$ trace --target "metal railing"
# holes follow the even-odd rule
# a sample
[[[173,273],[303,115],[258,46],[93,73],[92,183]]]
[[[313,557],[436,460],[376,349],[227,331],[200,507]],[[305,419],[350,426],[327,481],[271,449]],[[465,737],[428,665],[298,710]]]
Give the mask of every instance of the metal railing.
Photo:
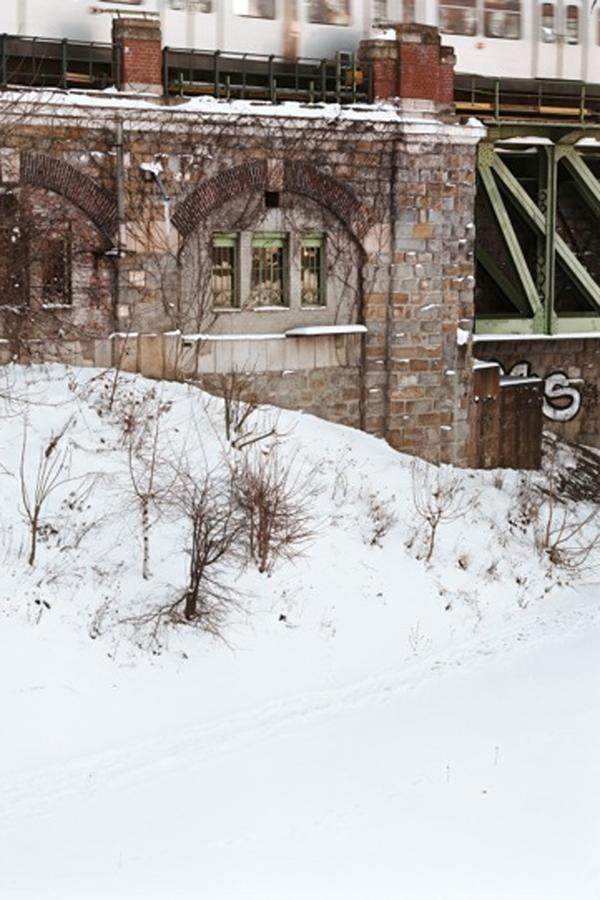
[[[11,84],[35,87],[82,88],[102,89],[115,83],[115,61],[113,47],[109,44],[79,42],[70,40],[57,40],[1,34],[0,39],[0,84],[5,86]]]
[[[373,101],[371,69],[358,64],[355,54],[337,53],[333,60],[305,58],[289,59],[277,56],[248,53],[221,53],[220,51],[165,49],[163,53],[164,94],[205,95],[226,99],[247,99],[266,100],[274,103],[289,100],[312,103],[318,102],[347,104]]]
[[[495,78],[457,73],[455,80],[455,99],[458,112],[470,112],[483,118],[502,119],[536,119],[572,121],[593,123],[600,120],[600,86],[572,80]]]

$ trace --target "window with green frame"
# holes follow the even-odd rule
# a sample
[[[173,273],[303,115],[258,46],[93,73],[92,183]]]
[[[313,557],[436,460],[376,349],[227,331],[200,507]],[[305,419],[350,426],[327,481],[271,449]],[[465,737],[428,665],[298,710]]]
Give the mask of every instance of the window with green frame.
[[[252,241],[251,272],[251,303],[255,306],[286,306],[288,302],[287,281],[287,241],[284,233],[263,233],[253,234]]]
[[[303,235],[301,243],[301,306],[324,306],[326,302],[325,293],[324,262],[324,235],[315,233]]]
[[[238,274],[238,239],[236,233],[214,233],[212,241],[212,285],[213,307],[222,309],[235,308],[239,307]]]

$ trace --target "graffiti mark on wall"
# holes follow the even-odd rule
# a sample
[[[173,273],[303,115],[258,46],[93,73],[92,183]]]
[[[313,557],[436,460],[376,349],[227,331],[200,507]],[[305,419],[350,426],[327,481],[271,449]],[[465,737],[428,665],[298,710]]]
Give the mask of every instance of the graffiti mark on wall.
[[[575,418],[581,409],[582,399],[581,390],[574,385],[582,384],[582,379],[570,379],[564,372],[556,371],[547,374],[544,378],[544,389],[543,412],[548,419],[557,422],[568,422]],[[530,362],[525,361],[514,364],[510,369],[507,375],[521,377],[536,377]]]

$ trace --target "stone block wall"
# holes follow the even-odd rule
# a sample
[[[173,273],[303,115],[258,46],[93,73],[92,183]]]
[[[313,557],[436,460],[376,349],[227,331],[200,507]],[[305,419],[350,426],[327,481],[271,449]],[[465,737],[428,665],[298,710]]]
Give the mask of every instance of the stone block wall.
[[[358,333],[332,335],[278,336],[247,340],[236,338],[192,338],[180,335],[115,335],[105,339],[57,340],[29,341],[23,345],[24,359],[33,363],[58,362],[68,365],[101,368],[116,368],[150,378],[185,381],[217,395],[222,392],[223,377],[233,372],[239,373],[243,397],[292,410],[301,410],[340,424],[360,428],[362,419],[362,380],[360,364],[363,335]],[[8,341],[0,340],[0,365],[8,363],[12,357]]]
[[[505,373],[524,377],[539,376],[542,380],[544,389],[543,416],[543,427],[566,439],[600,448],[600,335],[578,336],[566,336],[512,337],[494,338],[490,336],[480,336],[475,339],[474,352],[478,359],[498,362]]]

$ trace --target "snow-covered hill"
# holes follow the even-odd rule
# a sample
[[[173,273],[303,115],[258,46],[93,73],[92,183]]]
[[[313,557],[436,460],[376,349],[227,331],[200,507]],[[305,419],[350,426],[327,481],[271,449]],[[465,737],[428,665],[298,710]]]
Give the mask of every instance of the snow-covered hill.
[[[221,461],[240,457],[225,441],[222,402],[184,385],[157,384],[121,373],[112,402],[114,374],[52,367],[10,368],[0,411],[0,709],[2,713],[0,824],[0,898],[143,898],[374,898],[599,898],[598,648],[600,599],[595,550],[582,570],[555,565],[537,547],[549,509],[532,514],[532,492],[520,473],[434,473],[369,436],[301,414],[264,410],[255,419],[266,432],[275,424],[282,461],[287,459],[299,484],[310,486],[313,539],[299,558],[277,564],[270,576],[234,561],[224,575],[238,595],[219,640],[189,626],[165,627],[155,641],[139,616],[181,594],[186,584],[187,523],[167,503],[152,513],[149,533],[151,578],[143,580],[140,506],[132,490],[128,442],[145,427],[155,437],[167,480],[175,467],[214,471]],[[459,476],[455,518],[439,526],[430,562],[426,562],[427,529],[414,504],[440,485],[447,492]],[[34,566],[27,562],[31,550],[26,510],[45,458],[64,464],[43,512]],[[592,542],[593,520],[572,542]],[[568,515],[584,520],[591,510],[582,504]]]

